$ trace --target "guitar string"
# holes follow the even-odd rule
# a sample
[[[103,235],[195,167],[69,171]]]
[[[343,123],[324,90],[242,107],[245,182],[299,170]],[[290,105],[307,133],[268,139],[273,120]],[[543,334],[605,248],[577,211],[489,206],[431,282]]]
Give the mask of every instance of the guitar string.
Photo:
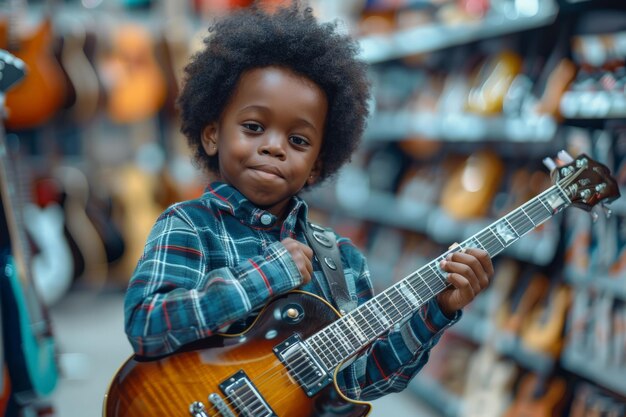
[[[418,293],[426,288],[430,289],[433,296],[436,292],[432,290],[432,287],[426,284],[426,280],[434,277],[439,278],[438,283],[444,284],[444,289],[447,283],[441,279],[440,275],[434,272],[428,271],[422,275],[416,272],[408,276],[406,280],[413,289]],[[405,298],[402,294],[390,296],[387,290],[386,292],[380,294],[387,297],[387,302],[383,301],[378,303],[383,309],[378,309],[384,313],[384,307],[389,307],[389,304],[391,304],[398,314],[390,316],[391,321],[395,321],[403,318],[403,314],[399,312],[401,311],[395,306],[401,301],[406,302]],[[530,221],[534,224],[533,218],[539,213],[547,214],[545,205],[541,204],[542,205],[538,205],[531,211],[517,213],[516,215],[521,219],[528,217]],[[255,409],[254,408],[253,412],[261,408],[265,407],[263,403],[261,403],[258,397],[253,393],[245,392],[249,395],[240,397],[245,408],[248,408],[252,406],[256,403],[260,403],[259,407]],[[488,238],[481,242],[477,236],[473,238],[468,239],[468,241],[475,239],[484,247],[488,248],[497,242],[497,249],[503,248],[503,246],[494,234],[494,237]],[[264,379],[269,381],[273,378],[277,376],[275,372],[274,375],[268,374],[266,373],[261,375],[257,378],[258,382],[263,382]],[[302,367],[308,364],[300,361],[299,367],[294,368],[292,367],[293,372],[299,377],[301,377],[299,373]],[[283,367],[281,369],[277,367],[280,374],[283,370],[281,377],[288,373],[288,370]],[[411,281],[411,279],[416,277],[420,278],[420,282],[417,282],[417,288],[415,285],[416,283]],[[339,320],[328,326],[328,328],[334,325],[339,328]],[[320,339],[320,341],[324,347],[330,347],[327,343]],[[236,389],[232,395],[236,397],[241,389]],[[352,344],[355,340],[355,337],[348,334],[348,338],[350,338]],[[519,234],[514,230],[518,239],[526,233]],[[358,325],[360,320],[355,315],[354,319]],[[378,296],[371,300],[378,301]],[[331,337],[327,336],[330,342],[332,343]],[[253,395],[252,402],[249,401],[251,395],[252,397]],[[339,361],[335,358],[332,359],[336,362]],[[514,224],[517,221],[511,220]],[[276,365],[283,365],[277,362]],[[398,288],[392,287],[390,289],[396,289]],[[437,288],[437,293],[441,288]],[[423,301],[423,296],[419,298]],[[385,329],[383,326],[382,333]],[[306,356],[302,358],[306,360]],[[262,379],[260,378],[261,376],[265,377]],[[232,401],[228,401],[232,405]],[[381,331],[376,331],[377,334]],[[539,220],[543,220],[541,217]],[[531,228],[529,231],[533,229]],[[318,347],[319,350],[319,344]]]
[[[510,242],[510,244],[514,243],[522,237],[527,233],[533,230],[536,226],[533,220],[532,214],[537,214],[537,212],[543,212],[545,216],[545,210],[547,210],[545,203],[540,200],[541,196],[550,192],[555,192],[554,187],[551,187],[543,193],[538,196],[535,199],[531,200],[517,209],[505,216],[501,219],[493,223],[493,225],[506,218],[510,216],[513,222],[513,217],[517,215],[519,219],[523,219],[527,217],[533,225],[530,229],[520,235],[515,230],[512,224],[511,225],[515,234],[518,235],[513,242]],[[271,381],[271,379],[277,378],[276,374],[278,373],[280,377],[288,376],[289,371],[282,363],[276,362],[276,366],[275,366],[257,377],[255,380],[256,381],[265,383]],[[468,242],[474,239],[485,248],[494,243],[498,241],[498,252],[493,255],[494,256],[498,254],[501,250],[505,249],[509,245],[503,245],[497,237],[496,233],[492,231],[494,238],[487,238],[488,241],[484,243],[479,240],[477,235],[481,233],[481,231],[475,235],[467,240]],[[411,284],[411,278],[414,278],[415,276],[419,277],[424,285],[418,285],[421,283],[418,283],[417,289],[413,289],[418,292],[428,287],[431,291],[431,297],[437,294],[427,284],[425,279],[420,275],[418,270],[404,279],[399,282],[407,282],[413,287]],[[397,322],[397,320],[401,320],[403,315],[397,308],[395,308],[394,301],[398,302],[398,300],[404,300],[404,298],[401,294],[394,299],[390,298],[387,292],[389,289],[380,294],[384,294],[389,300],[400,315],[398,319],[391,317],[392,321]],[[528,212],[523,210],[524,206],[525,206],[534,202],[533,200],[538,200],[541,204],[536,206],[536,208],[533,208],[534,212],[530,211]],[[337,320],[315,335],[308,339],[317,340],[312,338],[321,333],[325,330],[329,328],[340,320]],[[232,394],[225,397],[227,399],[226,403],[232,407],[233,407],[233,401],[231,401]],[[574,177],[565,182],[568,178],[561,182],[565,183],[573,181],[582,171],[582,169],[576,173]],[[373,303],[378,300],[378,296],[377,296],[367,301],[364,305],[371,301]],[[546,220],[550,218],[553,213],[549,212],[550,216],[544,219],[539,219],[539,224]],[[433,276],[441,278],[439,275],[434,272],[429,272],[431,278]],[[444,284],[444,288],[449,284],[441,279],[437,282]],[[253,393],[255,402],[260,402],[259,398]],[[305,361],[299,365],[307,366],[306,357],[303,357]],[[291,372],[296,371],[296,376],[301,377],[297,372],[299,372],[293,368]],[[325,342],[321,341],[323,346],[328,348],[329,347]],[[236,393],[242,389],[240,387],[234,391],[236,395]],[[302,389],[294,384],[294,389]],[[274,368],[276,368],[278,372],[268,373],[273,371]],[[490,230],[492,224],[484,230]],[[353,317],[357,323],[358,325],[358,318]],[[264,403],[261,403],[260,407],[264,407]],[[212,409],[216,409],[217,407],[213,405]],[[561,189],[560,191],[564,194],[566,193]],[[391,289],[395,288],[395,284],[394,286],[389,288]],[[384,306],[379,303],[380,308]],[[337,358],[333,360],[337,363]],[[265,400],[268,404],[269,404],[269,400]],[[430,266],[433,262],[426,265]],[[558,186],[563,184],[557,184]],[[420,308],[418,306],[414,308]],[[387,329],[383,329],[383,333],[384,331]],[[374,340],[375,338],[378,336],[374,336]],[[329,336],[329,340],[332,341]],[[516,212],[520,211],[520,213]]]
[[[404,297],[401,295],[398,297],[390,297],[387,291],[385,291],[385,292],[381,294],[386,296],[388,300],[394,308],[399,314],[400,315],[395,317],[391,316],[390,319],[393,321],[395,321],[403,318],[403,314],[397,309],[396,304],[400,300],[404,301]],[[534,226],[534,221],[532,220],[533,216],[537,214],[536,212],[538,211],[543,212],[544,216],[546,213],[545,214],[546,207],[542,205],[543,206],[537,206],[537,209],[534,209],[535,213],[531,212],[525,212],[521,209],[521,213],[518,214],[518,217],[522,218],[529,217],[529,219]],[[423,289],[428,287],[431,291],[433,296],[435,293],[431,287],[426,284],[426,280],[418,273],[417,272],[415,273],[406,278],[408,278],[416,276],[420,278],[424,283],[424,285],[420,285],[417,287],[417,291],[419,291]],[[505,248],[507,246],[503,246],[498,240],[495,236],[495,234],[494,233],[494,237],[490,239],[488,239],[488,242],[484,243],[483,242],[483,246],[489,247],[489,246],[497,241],[498,243],[498,247],[497,249]],[[251,403],[247,400],[249,399],[244,399],[244,408],[249,407],[260,401],[257,396],[253,393],[252,392],[253,398],[253,402]],[[434,276],[438,278],[442,278],[437,274],[429,271],[427,275],[426,273],[427,279],[432,279],[433,275]],[[380,303],[379,301],[379,307],[388,307],[390,303]],[[520,235],[514,230],[516,235],[518,235],[516,239],[516,240],[523,236],[526,233],[524,233]],[[445,281],[441,280],[441,279],[437,282],[444,284],[444,289],[446,285]],[[322,344],[326,347],[328,347],[328,345],[322,340],[321,339]],[[286,369],[283,366],[283,370],[285,370],[284,374],[288,373]],[[235,397],[239,390],[235,390],[234,396],[235,394]],[[294,371],[297,375],[299,371],[295,369],[294,370]],[[480,243],[481,243],[479,239],[476,236],[476,240]],[[265,375],[267,379],[267,377],[272,377],[272,375]],[[330,341],[332,342],[330,336],[327,336]],[[337,358],[333,358],[334,361],[337,362]],[[264,407],[264,406],[261,402],[260,407]],[[258,407],[252,411],[256,411],[259,407]],[[379,297],[375,297],[373,300],[377,299]],[[330,328],[334,323],[328,326]],[[261,382],[261,380],[259,377],[259,382]],[[441,288],[436,289],[439,291],[440,289]],[[356,320],[358,324],[358,319],[356,319]],[[339,328],[339,325],[335,326]],[[383,327],[383,333],[385,329]],[[263,374],[259,376],[264,376]],[[532,228],[528,230],[532,230]],[[409,281],[410,284],[410,280],[406,280]],[[338,321],[334,322],[337,323]],[[513,225],[510,226],[513,227]],[[303,364],[306,365],[306,363]],[[390,287],[393,288],[395,287]],[[318,348],[319,350],[319,345]],[[279,371],[280,373],[280,368]]]

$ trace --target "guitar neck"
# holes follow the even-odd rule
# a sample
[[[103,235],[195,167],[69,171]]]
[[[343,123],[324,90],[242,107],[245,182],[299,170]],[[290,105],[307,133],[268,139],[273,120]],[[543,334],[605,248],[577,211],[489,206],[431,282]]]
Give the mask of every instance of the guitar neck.
[[[445,273],[439,267],[440,262],[449,254],[466,248],[475,247],[484,249],[492,258],[572,203],[558,183],[480,231],[381,293],[308,338],[306,342],[329,370],[334,368],[355,354],[397,324],[409,318],[424,304],[448,287]]]

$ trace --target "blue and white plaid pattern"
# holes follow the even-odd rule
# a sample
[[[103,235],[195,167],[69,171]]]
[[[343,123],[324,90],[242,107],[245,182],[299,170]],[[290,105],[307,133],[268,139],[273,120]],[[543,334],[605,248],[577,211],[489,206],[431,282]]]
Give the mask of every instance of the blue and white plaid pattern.
[[[200,198],[175,204],[167,209],[157,220],[150,234],[127,291],[125,301],[125,326],[127,335],[136,353],[145,356],[157,356],[171,353],[185,344],[217,333],[242,331],[263,306],[273,297],[299,287],[330,300],[330,292],[320,266],[314,262],[314,279],[302,287],[302,277],[289,253],[280,241],[288,236],[305,243],[305,237],[296,220],[307,218],[307,205],[301,198],[295,196],[284,223],[268,212],[255,206],[233,187],[217,182],[209,185]],[[376,341],[339,373],[338,382],[343,392],[352,398],[370,400],[391,392],[402,390],[427,361],[430,349],[437,343],[443,329],[458,321],[460,313],[452,320],[446,318],[432,299],[409,320]],[[337,236],[337,240],[349,289],[360,305],[374,296],[366,259],[349,239]]]

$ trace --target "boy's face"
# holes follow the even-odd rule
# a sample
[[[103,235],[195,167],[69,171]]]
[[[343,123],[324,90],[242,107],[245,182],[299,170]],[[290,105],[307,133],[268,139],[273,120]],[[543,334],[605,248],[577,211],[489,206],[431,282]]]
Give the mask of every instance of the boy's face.
[[[320,167],[317,161],[321,149],[328,105],[324,92],[313,82],[286,69],[278,67],[265,67],[251,70],[242,74],[236,89],[226,106],[218,122],[211,124],[204,129],[202,138],[205,151],[210,155],[218,154],[221,179],[235,187],[256,205],[282,217],[292,196],[299,192],[304,185],[315,181]]]

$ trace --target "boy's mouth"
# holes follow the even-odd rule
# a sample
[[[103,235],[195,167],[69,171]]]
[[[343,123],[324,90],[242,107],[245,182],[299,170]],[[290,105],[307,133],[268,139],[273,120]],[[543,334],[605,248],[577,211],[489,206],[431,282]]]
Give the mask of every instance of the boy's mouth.
[[[264,175],[263,176],[284,178],[283,174],[282,173],[277,167],[270,165],[259,165],[250,167],[252,170],[256,171],[262,175]]]

